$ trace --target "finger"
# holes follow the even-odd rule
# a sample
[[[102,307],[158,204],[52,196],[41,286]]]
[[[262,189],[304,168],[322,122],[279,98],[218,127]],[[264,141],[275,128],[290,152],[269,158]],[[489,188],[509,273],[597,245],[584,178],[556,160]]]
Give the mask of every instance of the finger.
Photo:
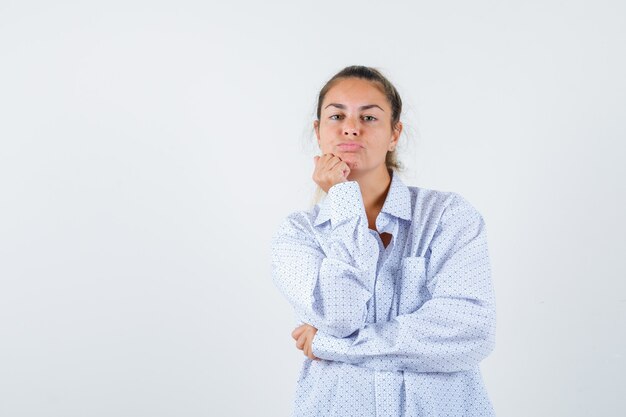
[[[315,156],[314,159],[315,166],[314,169],[314,176],[325,170],[329,159],[327,155],[328,154],[325,154],[321,156]]]
[[[296,343],[296,347],[301,350],[303,349],[306,341],[306,334],[302,334],[298,339]]]
[[[293,338],[297,340],[297,339],[304,330],[305,329],[304,326],[300,326],[298,327],[292,331],[291,335],[292,337]]]
[[[347,178],[350,172],[350,168],[348,164],[344,162],[340,169],[342,170],[342,174]]]
[[[308,336],[303,347],[303,351],[306,356],[310,358],[311,357],[310,344]]]
[[[334,166],[337,161],[341,161],[341,158],[337,155],[330,153],[326,154],[324,154],[321,158],[321,162],[322,168],[328,168],[329,163],[330,164]]]
[[[334,167],[329,173],[329,177],[333,183],[334,184],[345,181],[347,180],[349,173],[349,168],[346,167],[343,162]]]
[[[318,358],[314,355],[314,354],[312,350],[312,346],[310,342],[306,347],[307,349],[307,355],[310,359],[314,360]]]
[[[343,173],[350,170],[349,166],[345,161],[341,161],[332,168],[335,170],[337,170]]]
[[[336,157],[328,161],[326,168],[328,171],[332,171],[335,170],[343,164],[346,164],[338,157]]]
[[[337,157],[333,157],[321,165],[321,167],[318,167],[318,175],[321,174],[322,176],[333,175],[339,172],[338,167],[344,162]]]
[[[341,175],[341,171],[337,169],[337,165],[342,163],[341,159],[335,156],[329,157],[331,158],[326,158],[322,161],[317,163],[313,175],[314,180],[319,183],[320,181],[325,182],[329,181],[334,182],[332,179],[336,179],[336,175]]]

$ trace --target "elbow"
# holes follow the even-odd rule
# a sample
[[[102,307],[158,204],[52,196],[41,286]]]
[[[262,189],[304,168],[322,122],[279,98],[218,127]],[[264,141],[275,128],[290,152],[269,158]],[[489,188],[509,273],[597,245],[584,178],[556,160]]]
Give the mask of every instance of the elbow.
[[[458,349],[452,356],[446,367],[445,372],[466,371],[476,368],[483,360],[491,354],[495,347],[495,314],[490,309],[488,313],[482,320],[474,322],[474,325],[466,327],[466,332],[463,331],[465,342],[460,344]]]
[[[492,332],[484,336],[478,352],[479,358],[479,362],[481,361],[491,354],[495,348],[495,333]]]
[[[466,342],[463,348],[456,351],[449,356],[444,356],[441,360],[437,362],[437,365],[433,371],[446,372],[451,372],[468,371],[476,368],[493,350],[495,346],[495,334],[487,332],[485,327],[485,332],[481,334],[475,333],[474,338]]]
[[[490,313],[477,329],[476,333],[477,335],[476,342],[472,351],[472,356],[475,361],[476,366],[484,359],[492,353],[495,348],[496,337],[496,327],[495,312],[490,311]]]

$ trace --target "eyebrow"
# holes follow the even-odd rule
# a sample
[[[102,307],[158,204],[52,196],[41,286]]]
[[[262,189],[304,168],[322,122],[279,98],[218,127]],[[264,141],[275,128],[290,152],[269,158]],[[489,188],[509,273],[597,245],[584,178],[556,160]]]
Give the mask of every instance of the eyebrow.
[[[370,104],[368,105],[364,105],[360,107],[359,106],[359,110],[365,110],[376,107],[380,109],[380,110],[384,112],[384,110],[379,106],[375,104]],[[346,106],[342,104],[334,103],[330,103],[324,108],[328,108],[329,106],[333,106],[338,108],[341,109],[346,109]]]

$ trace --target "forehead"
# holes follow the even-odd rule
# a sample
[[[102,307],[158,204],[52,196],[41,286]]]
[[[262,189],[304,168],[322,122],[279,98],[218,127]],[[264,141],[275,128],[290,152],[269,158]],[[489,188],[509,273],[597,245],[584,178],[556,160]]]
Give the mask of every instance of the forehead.
[[[327,92],[324,98],[323,108],[328,103],[337,103],[357,107],[363,105],[376,104],[385,109],[389,109],[389,104],[384,93],[382,92],[379,84],[365,79],[355,78],[348,78],[337,81]]]

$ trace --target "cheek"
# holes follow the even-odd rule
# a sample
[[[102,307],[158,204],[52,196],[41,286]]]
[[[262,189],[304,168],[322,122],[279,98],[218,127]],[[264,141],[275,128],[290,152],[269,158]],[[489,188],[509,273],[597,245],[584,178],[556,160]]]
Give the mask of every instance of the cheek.
[[[318,141],[318,147],[325,153],[329,152],[331,148],[331,146],[329,138],[331,138],[332,137],[328,129],[320,128],[319,132],[320,136],[320,138]]]
[[[322,140],[318,145],[318,148],[319,146],[321,152],[325,154],[326,153],[330,152],[330,145]]]

